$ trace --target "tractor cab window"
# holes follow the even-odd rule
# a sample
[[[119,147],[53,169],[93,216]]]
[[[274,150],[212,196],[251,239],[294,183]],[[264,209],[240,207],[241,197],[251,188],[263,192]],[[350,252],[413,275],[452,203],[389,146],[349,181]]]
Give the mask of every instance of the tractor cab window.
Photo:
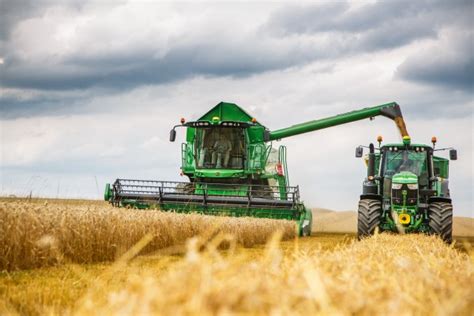
[[[406,150],[400,149],[402,150],[387,150],[385,154],[384,168],[386,177],[391,177],[396,174],[403,171],[407,171],[413,173],[419,177],[420,179],[426,176],[427,177],[427,151],[416,151]]]
[[[198,128],[195,146],[196,146],[196,164],[197,168],[208,169],[244,169],[245,146],[244,129],[242,128],[218,127],[211,127],[209,128]]]

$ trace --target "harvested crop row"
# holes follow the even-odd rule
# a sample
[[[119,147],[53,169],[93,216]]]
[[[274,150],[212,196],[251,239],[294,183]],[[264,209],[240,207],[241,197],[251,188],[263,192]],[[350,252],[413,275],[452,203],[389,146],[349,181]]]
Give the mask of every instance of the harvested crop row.
[[[114,314],[129,315],[149,314],[164,315],[380,315],[471,315],[474,308],[474,269],[472,258],[444,244],[439,238],[421,235],[387,235],[383,234],[328,252],[318,250],[298,251],[296,247],[294,253],[283,256],[276,243],[270,244],[265,255],[254,260],[239,256],[222,256],[214,251],[199,253],[195,247],[191,247],[185,260],[163,275],[158,276],[141,272],[129,276],[129,283],[120,291],[103,296],[104,289],[100,285],[89,291],[77,314],[92,315]]]
[[[199,235],[214,235],[220,232],[232,235],[235,241],[245,247],[265,242],[276,231],[282,231],[286,240],[295,236],[295,222],[278,220],[246,218],[217,217],[192,214],[178,214],[151,210],[145,211],[112,208],[108,206],[81,204],[66,206],[59,204],[16,202],[0,202],[0,270],[25,269],[66,262],[85,263],[114,260],[148,234],[152,239],[140,253],[148,253],[158,249],[182,243],[188,238]]]

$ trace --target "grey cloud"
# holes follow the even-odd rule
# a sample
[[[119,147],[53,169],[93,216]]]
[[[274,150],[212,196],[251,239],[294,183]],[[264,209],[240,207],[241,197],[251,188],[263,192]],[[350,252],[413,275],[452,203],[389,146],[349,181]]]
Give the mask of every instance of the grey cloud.
[[[463,56],[464,58],[454,60],[444,59],[441,58],[431,62],[419,63],[411,59],[402,64],[398,73],[400,77],[404,79],[427,84],[433,84],[443,86],[450,88],[465,90],[472,93],[474,86],[474,63],[472,55],[468,56]]]
[[[472,2],[468,0],[442,1],[406,1],[381,1],[365,5],[357,9],[351,9],[347,2],[326,3],[322,5],[298,6],[292,6],[282,9],[274,14],[269,20],[267,24],[268,29],[273,29],[283,34],[307,33],[311,34],[323,32],[340,32],[359,33],[375,29],[386,24],[393,25],[393,33],[397,31],[397,25],[392,24],[401,21],[423,20],[429,23],[432,27],[436,27],[443,23],[465,23],[470,21],[470,10],[472,10]]]
[[[61,61],[52,58],[48,60],[22,59],[18,56],[15,47],[8,47],[4,55],[4,64],[0,66],[1,73],[0,84],[5,87],[25,88],[44,90],[69,90],[99,87],[118,89],[132,88],[141,85],[166,83],[185,79],[196,75],[213,76],[230,76],[239,77],[301,65],[320,59],[332,59],[355,54],[399,47],[418,39],[437,36],[437,25],[447,22],[439,21],[438,16],[449,15],[451,11],[458,13],[466,6],[465,2],[457,1],[454,6],[447,7],[435,2],[379,2],[364,6],[354,11],[344,2],[329,3],[321,6],[290,6],[272,15],[267,23],[256,34],[232,38],[232,41],[194,36],[186,43],[174,43],[165,55],[157,58],[153,47],[141,48],[130,47],[127,52],[119,52],[111,51],[107,56],[101,55],[84,57],[80,52],[74,52]],[[325,45],[306,43],[291,38],[291,33],[313,33],[331,32],[334,41]],[[10,17],[20,10],[12,5]],[[78,5],[71,1],[69,5]],[[189,30],[190,34],[195,30]]]
[[[98,54],[84,54],[80,51],[71,52],[60,59],[54,56],[44,59],[37,58],[23,59],[12,44],[6,46],[2,56],[5,64],[0,64],[0,86],[12,88],[39,90],[48,93],[75,91],[90,91],[90,95],[102,92],[110,93],[132,89],[144,85],[162,85],[198,76],[221,77],[225,76],[238,78],[266,72],[302,66],[315,61],[334,61],[338,58],[396,48],[420,39],[437,37],[441,28],[454,25],[459,29],[467,25],[472,27],[469,17],[471,1],[453,1],[447,4],[442,1],[389,1],[365,5],[354,10],[345,2],[329,3],[317,6],[288,6],[271,15],[267,22],[261,25],[259,29],[245,34],[236,29],[229,29],[236,34],[222,34],[217,37],[212,36],[213,28],[201,34],[190,27],[186,30],[186,40],[170,40],[171,44],[164,55],[158,53],[153,45],[141,47],[127,47],[125,51],[114,51]],[[430,63],[422,58],[418,60],[410,58],[399,69],[396,77],[406,80],[452,86],[460,85],[462,89],[469,88],[470,75],[468,71],[472,69],[472,57],[464,55],[465,59],[452,61],[445,59]],[[8,118],[47,112],[53,114],[79,110],[82,99],[52,96],[26,100],[4,97],[0,98],[0,113]],[[26,2],[8,2],[10,23],[22,11],[39,14],[38,8]],[[320,33],[329,34],[332,38],[327,41],[314,41]],[[80,2],[68,1],[67,5],[80,9]],[[44,11],[49,2],[40,2]],[[90,35],[90,42],[94,44],[94,34]],[[299,39],[297,34],[306,34],[305,38]]]
[[[15,119],[21,117],[30,117],[47,114],[50,115],[60,115],[73,114],[81,109],[80,102],[81,98],[60,96],[53,95],[48,97],[44,96],[36,96],[32,98],[17,98],[19,97],[8,95],[10,96],[0,96],[0,116],[4,119]]]
[[[396,77],[406,80],[426,84],[431,84],[457,90],[464,90],[472,95],[474,91],[474,53],[472,45],[472,33],[471,33],[444,44],[450,47],[450,51],[443,51],[443,47],[435,47],[432,49],[421,51],[410,57],[397,68]]]
[[[384,49],[388,49],[400,47],[419,39],[431,37],[432,38],[436,37],[437,33],[430,24],[425,23],[424,21],[404,20],[396,20],[389,24],[382,24],[379,28],[370,30],[363,34],[355,45],[357,50],[369,52]]]
[[[65,60],[61,65],[51,65],[25,62],[14,58],[6,59],[4,65],[0,65],[2,73],[0,84],[6,87],[24,88],[46,90],[61,90],[84,89],[94,87],[101,87],[118,89],[131,88],[146,84],[161,84],[175,81],[198,75],[240,77],[272,70],[281,69],[308,62],[321,52],[317,51],[309,54],[305,51],[299,51],[290,47],[284,47],[277,53],[272,53],[273,45],[265,42],[264,38],[259,44],[255,38],[249,38],[247,43],[243,42],[232,45],[210,41],[198,41],[184,45],[173,47],[164,57],[156,58],[153,51],[143,52],[132,52],[125,56],[117,55],[90,57],[74,56]],[[247,48],[250,44],[251,49]]]
[[[0,0],[0,40],[4,40],[7,39],[13,27],[20,21],[28,17],[38,13],[42,6],[38,2],[27,0]]]
[[[7,40],[15,26],[23,20],[43,14],[51,5],[55,4],[54,1],[40,0],[0,0],[0,41]],[[62,6],[67,6],[72,8],[79,9],[87,3],[87,1],[77,0],[63,0],[60,2],[56,2]]]
[[[339,30],[341,29],[341,20],[343,15],[349,8],[348,2],[330,2],[319,5],[308,6],[306,5],[294,6],[289,6],[282,9],[273,14],[265,26],[267,30],[273,31],[281,34],[308,33],[312,33]]]
[[[321,5],[305,6],[295,6],[283,9],[273,15],[264,28],[278,36],[291,36],[297,34],[307,34],[311,35],[329,33],[336,37],[341,35],[350,36],[352,52],[372,52],[376,50],[399,47],[420,39],[436,37],[439,29],[446,25],[454,24],[458,25],[469,26],[472,9],[471,1],[458,0],[447,3],[443,1],[380,1],[373,4],[368,4],[356,9],[351,9],[347,3],[343,2],[329,3]]]

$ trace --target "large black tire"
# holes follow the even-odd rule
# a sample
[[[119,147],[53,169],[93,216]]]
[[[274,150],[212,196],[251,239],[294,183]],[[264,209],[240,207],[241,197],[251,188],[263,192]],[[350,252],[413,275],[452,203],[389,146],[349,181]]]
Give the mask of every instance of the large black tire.
[[[381,201],[372,199],[364,199],[359,201],[358,216],[358,239],[360,239],[374,234],[376,228],[379,227],[381,221],[382,207]]]
[[[307,219],[309,221],[308,225],[307,225],[302,229],[301,236],[304,237],[310,237],[312,232],[312,213],[309,213],[309,215]],[[307,211],[310,212],[312,211]]]
[[[438,235],[447,243],[452,243],[452,228],[453,208],[451,203],[443,202],[432,202],[429,206],[428,216],[429,218],[429,226],[432,233]]]

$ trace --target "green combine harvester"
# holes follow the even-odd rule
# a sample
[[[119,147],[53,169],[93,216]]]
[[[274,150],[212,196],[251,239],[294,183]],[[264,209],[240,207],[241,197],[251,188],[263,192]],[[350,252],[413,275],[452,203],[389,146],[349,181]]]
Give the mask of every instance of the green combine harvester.
[[[449,160],[434,155],[434,151],[449,150],[450,160],[457,160],[457,151],[451,148],[435,149],[436,137],[431,138],[433,146],[421,144],[412,144],[409,136],[403,137],[403,143],[389,144],[381,146],[382,138],[378,136],[379,148],[375,148],[373,144],[369,144],[369,152],[365,159],[367,166],[367,177],[363,183],[363,193],[360,198],[358,213],[358,234],[359,238],[373,234],[376,230],[403,233],[414,233],[418,232],[438,235],[445,241],[449,243],[452,239],[452,222],[453,210],[448,183],[449,173]],[[363,147],[359,145],[356,149],[356,157],[363,157]]]
[[[189,182],[179,182],[147,180],[118,179],[111,185],[107,183],[105,191],[105,200],[119,207],[129,207],[141,209],[156,208],[167,211],[186,213],[193,212],[212,215],[239,216],[293,220],[297,222],[298,231],[301,236],[310,236],[312,224],[312,212],[301,203],[299,186],[290,186],[287,167],[287,151],[285,146],[275,147],[273,141],[338,125],[382,115],[395,121],[403,137],[408,135],[399,105],[394,102],[308,122],[277,130],[271,131],[237,105],[232,103],[221,102],[197,120],[188,122],[181,118],[181,125],[174,126],[170,133],[170,141],[175,141],[177,128],[182,127],[186,128],[186,142],[181,145],[182,158],[181,173],[189,178]]]

